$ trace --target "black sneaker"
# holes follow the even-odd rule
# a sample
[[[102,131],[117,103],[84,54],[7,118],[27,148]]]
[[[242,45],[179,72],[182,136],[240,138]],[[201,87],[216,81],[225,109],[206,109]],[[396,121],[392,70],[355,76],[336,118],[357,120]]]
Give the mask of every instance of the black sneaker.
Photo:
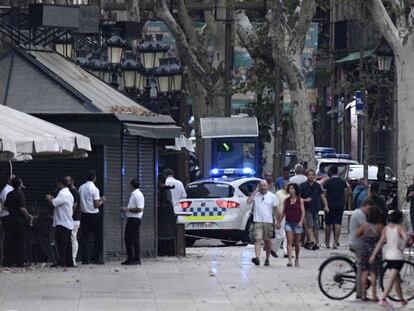
[[[270,266],[269,259],[266,259],[264,263],[264,266]]]
[[[104,265],[104,262],[99,260],[95,261],[93,261],[90,263],[97,265]]]
[[[255,257],[254,259],[253,257],[251,261],[257,266],[261,265],[260,264],[260,262],[259,258]]]
[[[311,250],[319,250],[320,248],[317,244],[313,244],[311,248]]]
[[[127,265],[131,262],[128,260],[124,260],[126,261],[121,262],[121,265]]]
[[[271,250],[270,253],[274,258],[278,258],[279,257],[275,251]]]

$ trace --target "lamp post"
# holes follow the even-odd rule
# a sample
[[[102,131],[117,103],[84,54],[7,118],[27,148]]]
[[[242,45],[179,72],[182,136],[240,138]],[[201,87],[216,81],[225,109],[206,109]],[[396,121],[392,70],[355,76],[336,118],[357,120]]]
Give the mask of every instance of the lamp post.
[[[377,178],[379,183],[383,186],[385,182],[386,173],[385,170],[387,155],[387,141],[388,131],[386,115],[386,96],[387,90],[385,80],[385,76],[390,70],[393,57],[392,51],[390,47],[384,42],[377,50],[377,65],[381,75],[380,95],[379,110],[379,119],[378,140],[377,159],[378,169]]]
[[[128,92],[133,92],[134,90],[138,91],[142,91],[144,85],[143,81],[145,78],[141,73],[141,68],[139,64],[135,61],[131,55],[123,61],[120,67],[123,75],[123,85],[124,89]]]

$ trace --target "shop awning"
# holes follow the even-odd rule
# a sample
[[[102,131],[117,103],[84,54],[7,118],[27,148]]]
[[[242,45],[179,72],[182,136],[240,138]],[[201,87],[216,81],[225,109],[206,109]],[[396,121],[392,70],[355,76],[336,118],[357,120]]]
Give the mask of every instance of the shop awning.
[[[232,118],[201,118],[200,121],[201,129],[201,133],[203,138],[214,138],[237,137],[258,137],[259,133],[258,128],[258,123],[256,117],[234,117]]]
[[[0,104],[0,159],[5,160],[30,159],[34,156],[64,155],[67,156],[86,156],[88,151],[92,150],[89,138],[27,114]]]
[[[342,63],[358,61],[360,58],[360,52],[354,52],[349,54],[345,57],[335,61],[335,63]],[[364,58],[368,57],[372,57],[374,53],[374,50],[367,50],[363,52],[363,56]]]
[[[124,123],[129,134],[129,135],[146,137],[156,139],[171,139],[179,137],[181,132],[181,128],[175,125],[171,124],[144,124]]]

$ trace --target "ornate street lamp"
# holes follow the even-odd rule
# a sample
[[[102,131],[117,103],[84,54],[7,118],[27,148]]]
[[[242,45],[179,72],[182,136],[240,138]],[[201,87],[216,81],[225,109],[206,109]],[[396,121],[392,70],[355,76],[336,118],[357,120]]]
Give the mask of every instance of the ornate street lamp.
[[[106,43],[108,59],[108,63],[113,64],[119,64],[121,61],[123,55],[123,51],[127,44],[126,40],[125,40],[120,37],[116,35],[114,35],[108,39]]]
[[[71,58],[72,57],[73,45],[73,39],[70,34],[66,33],[54,41],[54,48],[57,53],[67,58]]]
[[[387,155],[387,142],[388,130],[386,116],[386,104],[385,102],[387,90],[385,82],[385,76],[390,70],[393,58],[393,53],[391,48],[383,41],[380,47],[376,50],[377,57],[377,61],[378,69],[381,74],[380,94],[379,119],[378,146],[377,160],[378,164],[378,169],[377,178],[379,183],[383,186],[385,182],[386,174],[385,170]]]
[[[181,91],[182,79],[182,75],[183,71],[176,58],[165,58],[159,60],[160,66],[155,69],[155,75],[157,83],[157,87],[159,92],[164,94],[168,93],[172,93]]]
[[[130,57],[123,61],[121,65],[121,69],[123,74],[123,84],[125,89],[129,91],[136,89],[140,90],[140,88],[143,83],[142,81],[144,77],[143,77],[141,73],[140,66],[132,57]]]
[[[169,44],[162,43],[162,35],[157,35],[155,42],[152,35],[146,35],[144,41],[138,45],[138,50],[140,54],[141,63],[146,70],[151,70],[159,66],[159,59],[164,58],[166,53],[170,48]]]

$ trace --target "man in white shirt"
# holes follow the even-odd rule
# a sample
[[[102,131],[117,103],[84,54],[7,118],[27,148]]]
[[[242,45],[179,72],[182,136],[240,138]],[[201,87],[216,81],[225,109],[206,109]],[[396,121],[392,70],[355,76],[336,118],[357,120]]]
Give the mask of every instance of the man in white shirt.
[[[253,204],[253,217],[255,236],[255,251],[256,257],[251,260],[256,265],[260,265],[260,255],[261,241],[264,240],[265,245],[266,257],[264,265],[269,267],[269,258],[271,247],[271,240],[274,236],[275,222],[276,209],[278,202],[274,194],[268,191],[268,184],[266,180],[262,180],[259,184],[255,191],[251,194],[247,200],[247,204]]]
[[[91,263],[96,264],[103,264],[103,262],[100,258],[102,247],[102,241],[99,241],[100,233],[100,221],[99,208],[103,205],[105,198],[100,196],[99,189],[95,186],[96,178],[96,172],[93,170],[87,174],[87,182],[80,186],[79,189],[80,201],[82,214],[81,219],[81,226],[82,230],[81,239],[81,250],[82,264],[87,264]],[[93,252],[91,260],[88,252],[89,240],[91,234],[93,238]]]
[[[53,220],[53,226],[55,229],[55,240],[57,245],[59,257],[59,261],[51,266],[56,267],[61,266],[65,268],[69,265],[74,265],[68,258],[68,252],[70,249],[71,232],[74,227],[74,223],[72,218],[73,210],[74,198],[69,189],[64,178],[60,178],[57,183],[57,187],[59,191],[55,199],[52,195],[47,195],[46,198],[54,207]]]
[[[303,164],[296,164],[294,169],[295,173],[295,176],[292,176],[289,180],[290,183],[294,183],[300,186],[303,183],[307,182],[308,178],[304,175],[304,169],[302,165]]]
[[[167,169],[163,172],[166,178],[165,186],[174,187],[171,189],[172,201],[175,210],[176,209],[180,207],[178,205],[180,200],[185,199],[187,196],[184,186],[182,182],[174,178],[174,171],[171,169]]]
[[[13,243],[13,238],[11,229],[10,224],[10,215],[4,204],[6,200],[8,193],[15,189],[11,186],[11,179],[16,176],[8,174],[5,176],[5,185],[0,194],[0,219],[2,224],[3,230],[3,248],[2,252],[3,256],[3,267],[7,267],[11,265],[10,243]]]
[[[132,190],[128,205],[129,206],[121,208],[121,211],[124,212],[127,219],[127,223],[125,228],[124,239],[125,244],[127,253],[127,259],[120,264],[125,265],[134,265],[141,264],[140,237],[140,227],[144,209],[145,203],[144,197],[142,193],[139,189],[139,181],[136,179],[132,179],[130,183]]]

